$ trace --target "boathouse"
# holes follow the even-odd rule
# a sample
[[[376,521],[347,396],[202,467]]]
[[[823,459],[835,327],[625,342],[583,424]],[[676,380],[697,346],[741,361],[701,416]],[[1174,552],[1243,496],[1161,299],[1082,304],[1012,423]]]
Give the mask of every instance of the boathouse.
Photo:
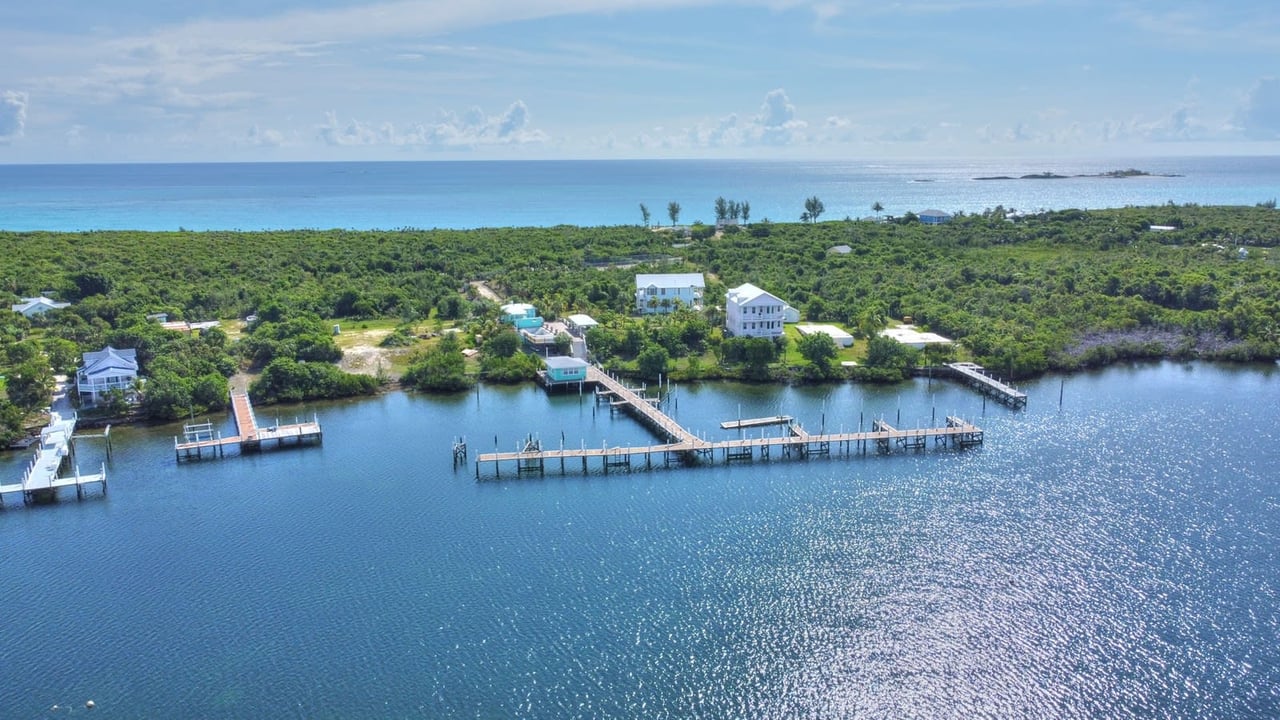
[[[570,382],[574,383],[586,381],[588,363],[584,360],[566,356],[552,356],[545,358],[547,380],[554,383]]]

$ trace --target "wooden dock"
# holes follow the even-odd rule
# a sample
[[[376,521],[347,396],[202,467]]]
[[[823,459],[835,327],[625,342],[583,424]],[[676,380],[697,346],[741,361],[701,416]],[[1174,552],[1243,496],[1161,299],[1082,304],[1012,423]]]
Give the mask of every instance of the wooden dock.
[[[587,383],[595,385],[597,397],[609,397],[611,406],[629,411],[640,421],[664,439],[676,444],[685,443],[696,445],[703,442],[656,407],[654,399],[640,397],[638,393],[605,373],[595,366],[589,366],[587,370]]]
[[[74,432],[77,420],[75,414],[65,418],[55,411],[51,416],[49,425],[42,430],[39,446],[32,460],[25,469],[22,479],[18,483],[0,484],[0,506],[4,506],[4,495],[22,493],[24,503],[45,502],[55,499],[60,489],[74,487],[78,498],[83,498],[86,487],[97,485],[105,495],[107,487],[107,478],[104,462],[99,473],[83,475],[74,463]],[[63,467],[70,463],[74,469],[71,475],[61,476]]]
[[[952,372],[953,376],[963,381],[986,396],[990,396],[1011,407],[1017,409],[1024,408],[1027,403],[1027,394],[997,379],[985,371],[983,367],[973,363],[965,362],[957,362],[944,365]]]
[[[222,457],[227,447],[237,446],[241,453],[251,450],[260,450],[274,441],[276,448],[288,443],[297,445],[322,442],[322,428],[316,417],[311,421],[272,425],[265,427],[260,426],[249,397],[244,393],[232,391],[230,397],[233,418],[236,428],[236,435],[223,437],[214,430],[211,423],[187,424],[184,428],[183,440],[174,437],[175,456],[178,461],[203,458],[206,452],[212,457]]]
[[[616,468],[629,470],[636,466],[651,468],[657,463],[666,466],[673,464],[690,465],[702,460],[715,463],[717,456],[725,462],[771,458],[774,453],[786,458],[844,454],[866,454],[869,449],[886,454],[895,448],[918,450],[926,448],[931,440],[937,446],[969,447],[982,444],[984,431],[959,417],[947,416],[945,426],[901,431],[882,420],[875,421],[870,431],[810,434],[789,416],[734,421],[724,424],[735,428],[786,425],[786,435],[754,438],[714,441],[701,439],[661,411],[650,398],[645,398],[593,366],[588,371],[588,381],[597,385],[597,397],[606,397],[612,407],[623,407],[666,442],[652,445],[567,449],[543,449],[540,442],[532,437],[526,439],[521,450],[480,454],[476,458],[476,478],[481,477],[483,467],[492,467],[495,476],[500,477],[504,464],[514,468],[516,474],[545,473],[548,466],[558,466],[561,474],[579,465],[583,473],[588,472],[593,461],[607,473]],[[459,457],[466,457],[465,441],[460,452],[458,440],[454,441],[455,467]]]
[[[793,420],[792,416],[781,415],[761,418],[742,419],[722,422],[719,426],[723,429],[742,429],[791,424]]]
[[[771,458],[775,454],[785,458],[800,458],[838,454],[865,454],[870,450],[889,454],[893,449],[924,450],[933,441],[934,445],[964,448],[983,444],[983,430],[960,418],[949,416],[944,427],[903,430],[895,428],[882,421],[875,421],[872,431],[824,434],[794,433],[798,426],[788,425],[788,435],[780,436],[718,441],[693,440],[646,446],[632,446],[547,450],[527,445],[522,451],[480,454],[475,461],[477,478],[481,477],[482,468],[492,465],[495,476],[501,477],[503,465],[514,466],[517,475],[533,472],[543,474],[549,466],[558,466],[561,474],[580,464],[582,472],[588,472],[592,463],[597,464],[606,473],[615,468],[651,467],[655,465],[692,464],[701,458],[713,463],[718,457],[725,462]]]

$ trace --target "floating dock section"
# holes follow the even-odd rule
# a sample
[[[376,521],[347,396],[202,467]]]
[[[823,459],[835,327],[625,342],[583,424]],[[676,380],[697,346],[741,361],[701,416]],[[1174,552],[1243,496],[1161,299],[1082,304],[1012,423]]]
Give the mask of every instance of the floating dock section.
[[[520,475],[531,473],[544,474],[549,465],[563,473],[580,465],[583,473],[588,472],[593,462],[606,473],[614,469],[652,468],[656,464],[667,466],[696,464],[700,460],[714,463],[717,459],[726,462],[768,459],[775,455],[787,458],[803,458],[811,456],[866,454],[870,449],[885,454],[896,449],[923,450],[932,439],[934,445],[964,448],[983,444],[983,431],[960,417],[948,416],[944,427],[904,430],[895,428],[882,420],[875,421],[870,431],[810,434],[789,416],[723,422],[722,427],[740,429],[783,424],[786,434],[770,437],[746,438],[732,440],[708,441],[698,437],[661,411],[653,399],[644,397],[593,366],[586,381],[595,386],[597,400],[609,402],[611,408],[625,409],[666,442],[656,445],[567,449],[546,449],[533,437],[526,438],[521,449],[511,452],[484,453],[476,456],[476,478],[482,477],[482,468],[491,467],[495,476],[501,477],[504,466]],[[456,465],[459,457],[466,457],[465,443],[455,440],[453,450]]]
[[[241,453],[289,444],[299,445],[309,443],[320,444],[323,433],[318,418],[313,415],[313,421],[273,425],[265,427],[260,426],[248,396],[244,393],[231,391],[230,398],[237,433],[233,436],[222,436],[213,429],[212,423],[185,424],[183,439],[174,438],[175,456],[178,461],[204,458],[206,454],[211,457],[222,457],[227,447],[236,446]]]
[[[1015,409],[1025,408],[1027,401],[1027,394],[997,379],[984,370],[982,366],[968,362],[957,362],[944,365],[950,370],[953,377],[959,379],[986,396],[992,397],[1001,402]]]
[[[53,501],[62,488],[74,487],[78,498],[83,498],[86,487],[98,486],[105,495],[107,488],[107,478],[104,462],[98,474],[81,474],[78,466],[74,465],[74,432],[77,421],[75,414],[65,417],[53,411],[48,426],[42,429],[39,446],[32,460],[26,468],[20,483],[0,484],[0,506],[4,505],[4,495],[21,493],[25,504]],[[61,476],[62,468],[69,463],[74,468],[71,475]]]
[[[722,422],[719,426],[723,429],[743,429],[772,426],[777,425],[791,425],[794,419],[790,416],[780,415],[762,418],[742,419]]]

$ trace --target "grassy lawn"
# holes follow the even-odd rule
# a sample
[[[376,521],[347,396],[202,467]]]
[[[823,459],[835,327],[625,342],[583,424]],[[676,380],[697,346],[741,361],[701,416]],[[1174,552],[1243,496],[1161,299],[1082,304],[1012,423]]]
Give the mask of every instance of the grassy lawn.
[[[786,358],[786,365],[801,367],[807,366],[808,362],[800,354],[797,348],[799,341],[804,337],[797,329],[796,324],[788,324],[784,326],[785,334],[789,341]],[[855,337],[853,345],[847,348],[839,347],[835,363],[839,363],[848,361],[861,362],[866,357],[867,347],[867,340]],[[847,327],[839,323],[831,322],[816,323],[817,324],[832,325],[853,334]]]
[[[383,369],[393,377],[400,377],[408,368],[411,356],[418,350],[432,346],[439,341],[438,337],[423,338],[455,327],[455,322],[443,322],[433,319],[423,320],[410,324],[407,328],[416,341],[412,345],[401,347],[382,347],[381,342],[404,323],[395,319],[348,320],[325,320],[326,326],[339,325],[340,333],[334,337],[335,344],[344,352],[343,364],[348,371],[367,372],[381,363]],[[468,361],[468,370],[478,368],[478,361],[473,359]]]
[[[344,351],[357,346],[370,346],[377,347],[382,340],[389,335],[400,325],[400,321],[393,319],[373,319],[369,320],[329,320],[325,321],[326,326],[339,325],[340,333],[334,337],[335,344]],[[413,331],[415,335],[419,330],[415,325]]]

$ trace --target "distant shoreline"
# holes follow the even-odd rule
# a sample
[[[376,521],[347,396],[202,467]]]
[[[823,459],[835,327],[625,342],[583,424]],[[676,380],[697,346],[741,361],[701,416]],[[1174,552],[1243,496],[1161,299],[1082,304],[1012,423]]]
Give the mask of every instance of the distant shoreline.
[[[1017,176],[1002,175],[975,177],[974,180],[990,181],[995,180],[1049,180],[1079,178],[1090,178],[1117,179],[1133,177],[1161,177],[1166,178],[1185,177],[1181,174],[1169,173],[1155,173],[1131,168],[1124,170],[1114,170],[1103,173],[1087,174],[1064,175],[1051,172],[1036,173]]]

